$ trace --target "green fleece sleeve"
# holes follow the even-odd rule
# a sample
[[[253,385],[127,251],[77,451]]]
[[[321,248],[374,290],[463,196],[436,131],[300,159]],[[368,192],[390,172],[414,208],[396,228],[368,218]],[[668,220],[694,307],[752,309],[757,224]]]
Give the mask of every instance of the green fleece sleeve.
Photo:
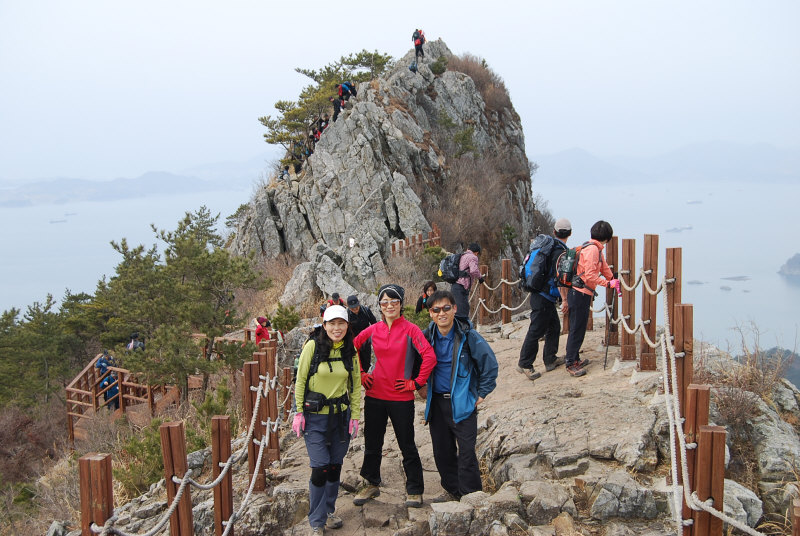
[[[311,361],[315,351],[315,341],[309,340],[304,346],[300,356],[297,371],[295,386],[295,400],[298,414],[303,411],[303,406],[306,384]]]

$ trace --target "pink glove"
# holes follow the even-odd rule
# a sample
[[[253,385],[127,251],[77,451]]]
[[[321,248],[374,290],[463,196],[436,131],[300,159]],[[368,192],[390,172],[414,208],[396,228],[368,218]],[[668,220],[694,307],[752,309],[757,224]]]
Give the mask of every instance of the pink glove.
[[[621,296],[621,284],[620,280],[615,278],[610,280],[607,285],[608,287],[616,290],[619,296],[620,294]]]
[[[401,392],[412,392],[419,388],[415,381],[411,379],[398,379],[395,381],[394,390]]]
[[[305,427],[305,419],[302,412],[296,414],[293,419],[292,426],[292,430],[296,433],[298,438],[302,435]]]
[[[351,419],[349,422],[349,432],[352,439],[356,438],[358,434],[359,426],[359,421],[355,419]]]

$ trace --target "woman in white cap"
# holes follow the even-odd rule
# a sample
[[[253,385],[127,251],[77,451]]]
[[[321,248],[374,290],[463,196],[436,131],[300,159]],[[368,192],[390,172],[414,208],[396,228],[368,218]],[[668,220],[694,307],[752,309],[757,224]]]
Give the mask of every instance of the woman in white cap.
[[[437,362],[434,351],[417,326],[402,316],[404,289],[397,285],[384,285],[379,289],[378,298],[383,320],[368,327],[355,338],[354,343],[358,350],[366,341],[371,340],[376,364],[367,372],[362,371],[362,382],[367,390],[364,403],[365,427],[365,446],[364,457],[360,474],[368,483],[354,498],[353,503],[360,506],[380,494],[379,486],[381,482],[380,469],[384,437],[388,420],[390,419],[403,457],[403,466],[406,478],[407,507],[421,507],[424,488],[423,469],[414,438],[414,392],[426,383],[429,375]],[[421,356],[418,372],[415,366],[416,356]]]
[[[339,487],[342,462],[351,441],[358,433],[361,401],[361,383],[359,362],[348,321],[348,311],[340,305],[330,305],[324,312],[322,329],[317,336],[306,342],[299,359],[295,388],[295,399],[298,412],[294,417],[292,428],[298,436],[303,435],[310,460],[311,472],[309,487],[309,522],[313,534],[323,534],[323,528],[340,528],[343,520],[334,514]]]

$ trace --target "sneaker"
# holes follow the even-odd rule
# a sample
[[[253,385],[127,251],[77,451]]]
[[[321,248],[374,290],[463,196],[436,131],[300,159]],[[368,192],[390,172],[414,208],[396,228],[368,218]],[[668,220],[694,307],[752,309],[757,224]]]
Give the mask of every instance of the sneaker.
[[[578,367],[580,368],[584,368],[590,364],[590,360],[587,358],[588,359],[583,359],[577,362]]]
[[[360,490],[353,499],[353,504],[357,506],[361,506],[370,500],[380,495],[380,490],[378,486],[368,484]]]
[[[416,495],[411,494],[406,497],[405,506],[415,508],[420,508],[423,504],[423,499],[421,494]]]
[[[434,498],[429,501],[433,503],[453,502],[452,501],[458,502],[459,498],[452,494],[446,491],[443,492],[443,493]]]
[[[582,376],[586,374],[586,370],[585,370],[579,366],[579,362],[574,364],[566,367],[567,372],[574,377],[578,377]]]
[[[564,357],[560,357],[556,356],[555,360],[551,363],[545,365],[546,371],[546,372],[550,372],[554,370],[556,368],[562,365],[564,365],[565,362]]]
[[[326,520],[325,528],[332,529],[340,529],[343,525],[343,520],[337,516],[333,513],[329,513],[327,517],[327,522]]]
[[[533,368],[525,368],[517,366],[516,370],[521,373],[525,375],[526,377],[532,381],[535,380],[541,376],[541,373],[534,371]]]

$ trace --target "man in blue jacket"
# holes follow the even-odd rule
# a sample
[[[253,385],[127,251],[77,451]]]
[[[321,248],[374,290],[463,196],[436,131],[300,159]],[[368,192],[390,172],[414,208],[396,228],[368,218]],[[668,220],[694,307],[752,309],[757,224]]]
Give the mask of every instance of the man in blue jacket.
[[[498,370],[496,357],[484,338],[471,328],[469,323],[456,319],[457,308],[455,296],[450,291],[437,291],[427,300],[432,304],[428,311],[433,321],[423,333],[433,347],[438,360],[427,382],[427,401],[424,420],[429,424],[435,463],[441,478],[441,484],[446,493],[433,501],[457,500],[468,493],[482,490],[481,477],[475,449],[477,434],[477,407],[495,387]]]

